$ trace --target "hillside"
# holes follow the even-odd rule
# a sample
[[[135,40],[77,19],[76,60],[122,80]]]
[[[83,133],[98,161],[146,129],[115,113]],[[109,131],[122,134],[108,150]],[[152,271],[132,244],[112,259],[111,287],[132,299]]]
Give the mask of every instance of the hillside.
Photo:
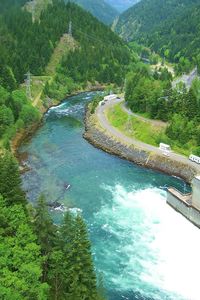
[[[0,14],[5,12],[7,10],[11,8],[12,6],[12,8],[18,6],[22,6],[28,1],[26,0],[1,0],[0,3]]]
[[[112,24],[113,21],[118,14],[117,10],[114,7],[114,6],[109,5],[106,1],[102,0],[74,0],[72,1],[78,4],[90,12],[97,18],[101,21],[106,24]]]
[[[72,214],[67,211],[59,228],[53,222],[49,213],[49,200],[41,196],[34,207],[28,202],[23,191],[18,165],[11,153],[11,141],[18,135],[28,134],[39,125],[41,118],[40,108],[48,108],[54,99],[61,99],[75,91],[85,90],[88,85],[95,85],[97,81],[101,84],[122,84],[130,58],[130,54],[128,49],[120,38],[106,26],[80,7],[73,3],[66,4],[59,0],[53,0],[51,5],[40,6],[37,17],[33,18],[31,13],[22,8],[24,1],[18,1],[18,5],[13,5],[15,1],[11,1],[1,10],[0,21],[0,162],[0,211],[1,217],[0,244],[1,251],[0,270],[0,299],[20,299],[87,299],[104,300],[102,280],[98,279],[98,275],[93,263],[92,252],[86,225],[80,215]],[[25,83],[30,83],[31,94],[26,92],[26,87],[24,83],[25,74],[30,71],[32,75]],[[67,33],[71,20],[72,26],[72,35]]]
[[[9,140],[15,133],[20,128],[26,127],[38,119],[38,114],[36,110],[31,107],[30,103],[24,94],[24,89],[18,93],[13,92],[24,82],[25,75],[29,70],[33,76],[32,87],[33,98],[41,93],[40,87],[46,83],[43,97],[44,105],[48,105],[49,98],[60,99],[76,90],[81,90],[87,87],[88,84],[110,84],[110,83],[122,85],[130,57],[129,51],[120,38],[106,26],[100,22],[89,13],[73,3],[64,4],[64,2],[54,0],[53,5],[49,5],[42,13],[39,21],[32,22],[32,15],[19,7],[8,11],[4,12],[0,21],[0,33],[2,40],[0,47],[0,91],[2,94],[2,99],[0,103],[1,113],[0,118],[1,122],[0,137],[5,145],[9,147]],[[72,33],[78,47],[71,47],[71,51],[67,51],[71,46],[67,47],[70,41],[65,34],[68,30],[70,20],[72,23]],[[51,75],[54,79],[49,81],[44,75]],[[59,60],[63,54],[63,59]],[[34,76],[39,76],[38,79]]]
[[[200,12],[200,5],[198,0],[143,0],[122,14],[119,19],[115,29],[124,39],[130,41],[134,40],[150,47],[154,50],[172,61],[177,62],[182,58],[188,58],[191,60],[199,54],[200,42],[200,30],[199,26]]]
[[[121,13],[122,12],[126,10],[130,7],[134,5],[140,1],[141,0],[105,0],[106,2],[112,6],[118,11]]]
[[[39,19],[42,12],[46,9],[49,4],[52,4],[52,0],[34,0],[30,1],[27,1],[24,6],[24,9],[31,13],[33,17],[33,20],[37,20]]]

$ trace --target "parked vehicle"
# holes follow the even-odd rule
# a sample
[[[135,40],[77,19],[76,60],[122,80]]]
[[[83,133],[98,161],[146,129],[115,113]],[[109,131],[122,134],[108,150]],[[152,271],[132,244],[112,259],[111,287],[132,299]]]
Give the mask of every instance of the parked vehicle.
[[[196,163],[200,164],[200,157],[199,157],[195,155],[190,154],[192,155],[189,156],[189,160],[190,160]]]
[[[165,143],[160,143],[159,148],[161,151],[165,151],[170,152],[171,150],[171,149],[170,145],[164,144]]]

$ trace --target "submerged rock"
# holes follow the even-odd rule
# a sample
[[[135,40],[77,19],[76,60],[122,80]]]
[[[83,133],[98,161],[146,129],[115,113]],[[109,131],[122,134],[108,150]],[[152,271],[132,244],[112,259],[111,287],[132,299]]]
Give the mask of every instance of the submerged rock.
[[[62,206],[62,204],[61,204],[57,201],[53,201],[55,202],[48,202],[48,206],[55,209]]]
[[[71,187],[71,185],[67,183],[64,184],[64,189],[67,190]]]

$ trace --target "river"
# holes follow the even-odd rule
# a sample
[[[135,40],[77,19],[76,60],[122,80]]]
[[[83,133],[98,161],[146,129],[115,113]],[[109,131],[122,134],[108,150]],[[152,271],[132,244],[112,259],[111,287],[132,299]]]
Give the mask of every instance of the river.
[[[69,98],[57,107],[51,108],[46,115],[43,126],[39,129],[31,140],[20,148],[20,153],[26,153],[24,161],[31,169],[22,176],[24,189],[26,190],[29,199],[33,204],[41,193],[44,193],[49,201],[57,200],[73,211],[81,211],[87,223],[91,240],[93,245],[93,255],[97,271],[103,273],[109,300],[196,300],[200,299],[200,286],[199,282],[200,274],[200,231],[183,217],[166,204],[166,193],[165,188],[172,185],[183,190],[188,188],[182,180],[149,170],[145,169],[95,148],[82,138],[84,130],[84,112],[86,103],[91,100],[95,92],[82,94]],[[53,211],[53,218],[58,224],[63,217],[63,209]]]

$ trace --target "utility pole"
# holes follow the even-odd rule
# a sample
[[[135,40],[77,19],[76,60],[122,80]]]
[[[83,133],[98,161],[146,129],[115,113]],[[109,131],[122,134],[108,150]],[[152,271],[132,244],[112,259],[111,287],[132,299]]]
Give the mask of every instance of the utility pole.
[[[25,73],[26,79],[25,78],[26,89],[26,94],[28,99],[32,100],[31,89],[31,75],[30,70],[29,73],[28,71],[26,75]]]
[[[72,21],[69,22],[68,34],[71,36],[72,36]]]

